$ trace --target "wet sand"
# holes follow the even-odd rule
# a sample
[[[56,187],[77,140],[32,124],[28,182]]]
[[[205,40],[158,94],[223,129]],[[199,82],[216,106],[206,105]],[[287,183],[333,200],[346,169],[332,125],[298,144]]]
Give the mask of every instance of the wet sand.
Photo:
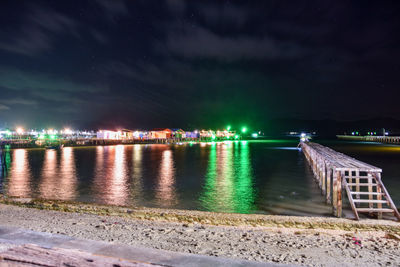
[[[37,231],[62,234],[85,239],[106,241],[123,244],[144,246],[158,249],[207,255],[246,259],[263,262],[287,263],[313,266],[400,266],[400,223],[389,221],[365,220],[358,222],[345,219],[308,217],[252,215],[213,213],[204,212],[154,209],[99,206],[58,202],[23,200],[19,200],[11,205],[0,204],[0,225],[19,227]],[[26,208],[28,206],[36,208]]]

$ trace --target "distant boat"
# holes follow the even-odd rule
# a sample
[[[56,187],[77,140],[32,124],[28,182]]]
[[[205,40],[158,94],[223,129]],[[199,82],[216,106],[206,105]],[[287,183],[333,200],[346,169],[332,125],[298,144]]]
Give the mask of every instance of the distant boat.
[[[58,145],[50,146],[46,146],[46,149],[54,149],[59,150],[57,149],[61,149],[65,146],[62,144]]]

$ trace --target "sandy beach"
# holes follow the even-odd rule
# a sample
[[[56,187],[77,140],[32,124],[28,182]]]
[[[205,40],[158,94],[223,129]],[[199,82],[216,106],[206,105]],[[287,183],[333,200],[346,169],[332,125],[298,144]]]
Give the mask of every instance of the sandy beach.
[[[97,240],[130,245],[136,245],[165,250],[252,260],[262,262],[289,263],[310,266],[400,266],[400,226],[398,222],[369,220],[356,222],[345,219],[254,215],[226,214],[188,211],[150,209],[129,209],[122,207],[109,207],[57,202],[40,202],[20,200],[10,205],[0,204],[0,225],[18,227],[42,232],[55,233],[91,240]]]

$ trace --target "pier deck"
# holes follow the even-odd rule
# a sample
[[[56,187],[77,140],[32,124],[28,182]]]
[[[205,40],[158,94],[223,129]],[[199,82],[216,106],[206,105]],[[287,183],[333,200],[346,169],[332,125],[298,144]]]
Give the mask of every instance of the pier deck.
[[[342,191],[345,190],[353,212],[357,220],[359,219],[359,213],[367,213],[377,215],[378,218],[382,218],[382,213],[393,213],[399,221],[400,215],[396,207],[384,185],[381,178],[382,169],[360,161],[329,148],[316,143],[308,142],[301,142],[301,147],[303,152],[311,166],[315,177],[323,193],[326,197],[326,202],[333,205],[333,214],[340,218],[342,214]]]

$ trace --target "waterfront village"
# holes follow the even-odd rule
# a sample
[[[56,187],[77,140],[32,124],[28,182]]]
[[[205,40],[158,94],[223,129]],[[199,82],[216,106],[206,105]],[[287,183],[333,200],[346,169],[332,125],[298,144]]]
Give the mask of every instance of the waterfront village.
[[[67,128],[60,130],[53,129],[31,130],[25,130],[21,127],[17,127],[14,129],[0,129],[0,140],[7,142],[8,141],[19,142],[32,142],[39,145],[43,143],[62,140],[79,141],[83,144],[86,142],[104,140],[127,142],[131,141],[164,140],[194,141],[207,140],[211,141],[216,140],[236,140],[241,139],[243,135],[247,135],[247,127],[242,127],[240,131],[232,130],[229,125],[226,129],[220,130],[198,130],[186,131],[182,129],[158,128],[150,130],[130,130],[126,129],[118,130],[99,130],[97,131],[89,130],[80,131]],[[256,138],[261,134],[261,130],[257,132],[251,133],[251,137]]]

